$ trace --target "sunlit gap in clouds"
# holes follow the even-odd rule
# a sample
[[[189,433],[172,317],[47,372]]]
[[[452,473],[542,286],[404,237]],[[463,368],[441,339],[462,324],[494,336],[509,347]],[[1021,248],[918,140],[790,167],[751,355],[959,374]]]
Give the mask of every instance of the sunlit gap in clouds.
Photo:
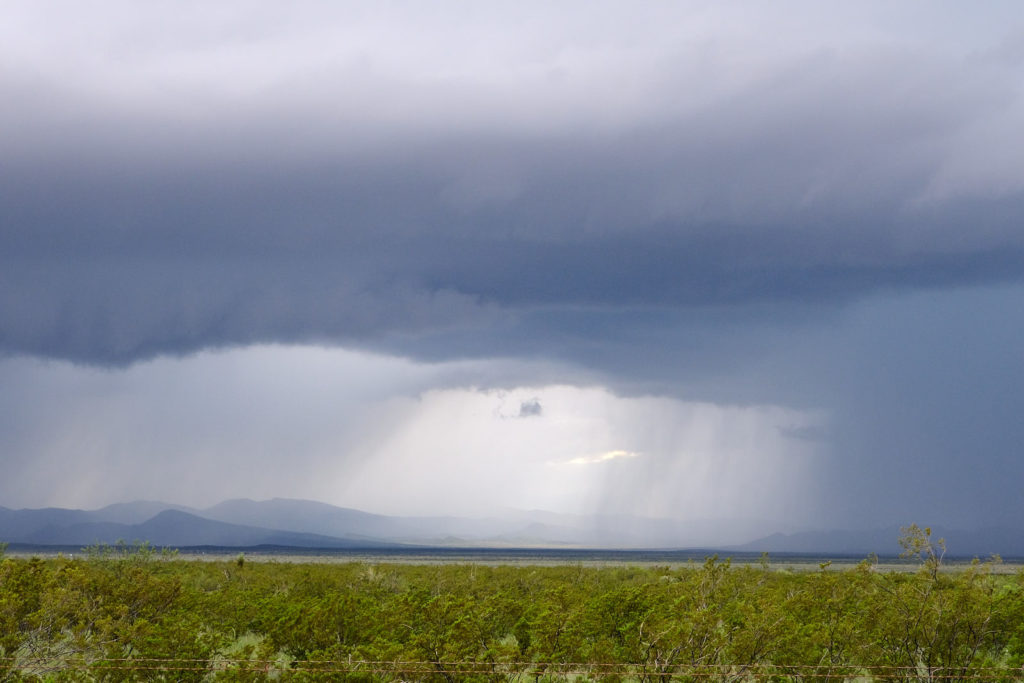
[[[820,428],[822,416],[772,405],[731,406],[654,396],[620,396],[598,384],[566,381],[572,369],[525,362],[493,361],[426,363],[344,349],[303,346],[254,346],[152,360],[115,371],[22,357],[0,360],[0,382],[19,391],[5,393],[0,447],[14,459],[0,488],[0,503],[8,507],[52,505],[94,507],[118,501],[150,498],[202,507],[230,497],[294,497],[391,514],[481,514],[505,508],[692,518],[766,516],[783,519],[806,515],[813,486],[816,442],[801,435]],[[533,378],[526,387],[507,377]]]
[[[550,463],[548,464],[557,465],[563,464],[570,465],[588,465],[606,462],[618,458],[629,458],[638,457],[642,454],[636,452],[621,450],[613,450],[591,456],[581,456],[573,458],[562,463]]]

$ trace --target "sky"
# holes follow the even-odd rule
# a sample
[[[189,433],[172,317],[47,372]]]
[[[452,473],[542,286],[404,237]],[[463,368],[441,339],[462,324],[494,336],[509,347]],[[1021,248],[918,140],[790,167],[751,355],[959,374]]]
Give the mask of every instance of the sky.
[[[957,2],[332,2],[169,2],[8,0],[0,6],[0,461],[0,505],[90,507],[140,498],[203,506],[228,498],[302,497],[388,514],[486,514],[510,508],[696,519],[776,520],[780,528],[859,527],[896,524],[1014,525],[1024,513],[1024,420],[1024,158],[1017,143],[1024,123],[1024,11],[1017,2],[987,2],[984,12]]]

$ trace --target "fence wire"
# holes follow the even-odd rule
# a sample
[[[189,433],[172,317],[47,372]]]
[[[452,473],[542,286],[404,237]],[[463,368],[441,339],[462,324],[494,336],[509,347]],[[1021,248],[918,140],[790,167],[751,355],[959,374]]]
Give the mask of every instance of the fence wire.
[[[60,662],[44,659],[0,657],[0,667],[7,670],[89,672],[144,672],[183,673],[188,672],[227,673],[371,675],[407,677],[420,676],[512,678],[552,678],[557,679],[626,677],[635,679],[668,681],[674,679],[709,680],[863,680],[974,681],[1024,681],[1024,668],[987,666],[943,667],[892,665],[818,664],[674,664],[578,662],[538,662],[516,661],[501,662],[457,661],[297,660],[292,661],[257,659],[122,658],[86,659],[71,658]]]

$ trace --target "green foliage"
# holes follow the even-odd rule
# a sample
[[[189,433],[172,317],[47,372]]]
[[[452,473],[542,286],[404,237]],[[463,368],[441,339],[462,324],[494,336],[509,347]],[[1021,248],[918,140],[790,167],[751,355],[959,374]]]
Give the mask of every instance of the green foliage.
[[[0,680],[194,681],[331,680],[367,681],[549,681],[573,679],[662,683],[669,681],[1013,680],[1024,661],[1024,577],[993,574],[997,559],[955,572],[941,571],[942,547],[925,528],[907,527],[904,548],[922,563],[919,573],[884,573],[867,560],[856,568],[798,572],[772,571],[763,566],[737,567],[711,556],[702,566],[636,568],[425,566],[182,561],[143,545],[92,548],[86,559],[0,559]]]
[[[920,528],[916,523],[909,526],[901,528],[901,535],[898,540],[900,545],[904,550],[900,557],[916,559],[922,561],[922,570],[928,573],[933,580],[937,578],[946,549],[945,540],[940,538],[936,541],[931,540],[931,527]]]

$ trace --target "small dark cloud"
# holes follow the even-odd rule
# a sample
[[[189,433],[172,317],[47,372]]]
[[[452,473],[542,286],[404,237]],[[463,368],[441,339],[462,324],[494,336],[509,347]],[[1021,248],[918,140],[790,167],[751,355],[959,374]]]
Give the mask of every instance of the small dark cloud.
[[[520,405],[519,418],[538,417],[542,415],[542,406],[538,398],[532,398],[528,400],[522,401]]]

